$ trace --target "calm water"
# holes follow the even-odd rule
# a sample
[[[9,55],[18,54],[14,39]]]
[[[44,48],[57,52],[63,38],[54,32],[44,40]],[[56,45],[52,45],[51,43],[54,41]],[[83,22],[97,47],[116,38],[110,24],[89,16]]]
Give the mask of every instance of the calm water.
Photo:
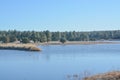
[[[75,74],[82,75],[82,73],[86,71],[91,73],[92,74],[104,72],[114,70],[120,70],[120,44],[103,44],[101,45],[56,45],[44,46],[40,46],[38,47],[42,48],[42,52],[30,52],[11,50],[0,50],[0,80],[66,80],[66,76],[69,75],[73,75]]]

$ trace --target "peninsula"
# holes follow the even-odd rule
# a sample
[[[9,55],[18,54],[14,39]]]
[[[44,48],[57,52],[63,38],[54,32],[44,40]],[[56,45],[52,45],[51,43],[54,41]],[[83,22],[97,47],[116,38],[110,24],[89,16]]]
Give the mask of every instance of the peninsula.
[[[2,44],[0,44],[0,50],[5,50],[3,49],[7,50],[5,49],[12,50],[17,50],[30,51],[41,51],[40,47],[39,49],[35,44],[22,44],[8,43],[4,44],[6,43]]]

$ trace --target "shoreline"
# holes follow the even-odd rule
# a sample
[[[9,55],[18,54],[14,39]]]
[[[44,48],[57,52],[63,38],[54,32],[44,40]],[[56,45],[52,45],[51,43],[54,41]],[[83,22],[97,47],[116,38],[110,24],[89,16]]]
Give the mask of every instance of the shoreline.
[[[0,50],[15,50],[28,51],[41,51],[40,47],[39,49],[35,44],[22,44],[8,43],[3,43],[1,44],[0,45]]]
[[[39,43],[34,43],[37,45],[85,45],[98,44],[120,44],[120,42],[116,41],[68,41],[64,43],[64,44],[58,41],[50,41],[52,42]]]
[[[94,75],[89,77],[86,77],[82,80],[120,80],[120,71],[111,71],[113,72],[108,72]]]
[[[120,42],[116,41],[68,41],[64,43],[64,44],[58,41],[50,41],[52,42],[38,43],[29,43],[25,44],[21,43],[17,44],[18,43],[0,43],[0,50],[14,50],[27,51],[41,51],[41,49],[36,46],[47,45],[89,45],[102,44],[120,44]]]

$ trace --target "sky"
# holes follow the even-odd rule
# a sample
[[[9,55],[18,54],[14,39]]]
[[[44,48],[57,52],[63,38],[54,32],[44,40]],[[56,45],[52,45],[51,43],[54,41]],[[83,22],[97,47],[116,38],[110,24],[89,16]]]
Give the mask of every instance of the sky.
[[[56,31],[92,31],[111,30],[120,30],[120,0],[0,0],[0,30],[14,30],[14,29],[23,31],[24,30],[30,30],[41,31],[45,30]]]

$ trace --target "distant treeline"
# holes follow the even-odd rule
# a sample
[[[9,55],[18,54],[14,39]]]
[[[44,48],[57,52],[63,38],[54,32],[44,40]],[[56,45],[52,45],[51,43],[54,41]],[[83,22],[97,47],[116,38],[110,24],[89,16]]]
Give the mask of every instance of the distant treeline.
[[[51,32],[47,30],[48,31],[39,31],[41,32],[35,31],[22,31],[11,30],[7,31],[0,31],[0,41],[4,43],[6,43],[18,41],[25,43],[27,43],[31,41],[36,42],[42,42],[57,41],[89,41],[104,40],[109,40],[120,39],[120,30],[108,31],[99,31],[83,32],[78,32],[74,31],[66,32],[68,31],[64,32]]]

